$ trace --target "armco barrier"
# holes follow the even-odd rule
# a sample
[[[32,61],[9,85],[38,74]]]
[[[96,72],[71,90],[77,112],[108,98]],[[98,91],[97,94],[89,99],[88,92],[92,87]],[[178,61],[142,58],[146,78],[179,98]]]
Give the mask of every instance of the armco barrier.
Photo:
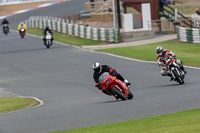
[[[177,37],[180,41],[192,43],[200,43],[200,29],[192,28],[192,29],[181,27],[176,27],[177,33]]]
[[[70,23],[66,20],[62,20],[59,18],[47,17],[33,16],[35,17],[31,17],[27,20],[25,20],[27,27],[38,28],[43,29],[48,25],[50,29],[51,29],[58,32],[64,33],[75,36],[88,39],[105,41],[119,43],[120,33],[118,29],[114,29],[98,28],[94,28],[88,27],[81,25]]]

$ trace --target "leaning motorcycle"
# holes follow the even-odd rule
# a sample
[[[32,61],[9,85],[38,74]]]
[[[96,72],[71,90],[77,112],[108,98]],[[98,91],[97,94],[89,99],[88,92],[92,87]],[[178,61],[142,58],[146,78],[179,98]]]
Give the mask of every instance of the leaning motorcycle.
[[[45,45],[47,48],[51,48],[49,47],[52,46],[52,37],[51,33],[47,33],[45,37]]]
[[[171,58],[170,58],[166,60],[166,66],[167,66],[169,71],[172,75],[173,76],[173,80],[178,82],[180,84],[184,84],[184,79],[185,75],[184,71],[180,69],[179,65],[175,63],[175,61]]]
[[[3,27],[3,32],[6,36],[8,34],[9,30],[9,28],[7,24],[4,24]]]
[[[26,31],[27,30],[23,27],[21,27],[19,31],[19,33],[22,39],[24,38]]]
[[[99,79],[99,83],[96,84],[95,87],[98,87],[100,83],[102,87],[103,92],[104,91],[107,91],[108,93],[108,94],[112,95],[117,99],[126,100],[131,99],[133,98],[133,94],[126,84],[120,80],[116,78],[117,77],[111,75],[107,72],[104,72],[104,73],[100,75]],[[110,73],[112,73],[112,68],[111,71]]]

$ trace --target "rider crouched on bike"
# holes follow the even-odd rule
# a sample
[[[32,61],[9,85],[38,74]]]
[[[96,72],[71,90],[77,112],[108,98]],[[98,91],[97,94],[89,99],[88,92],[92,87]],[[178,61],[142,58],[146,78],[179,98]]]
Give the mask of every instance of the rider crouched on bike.
[[[9,22],[7,19],[4,19],[1,24],[2,25],[6,25],[4,24],[9,25]],[[8,27],[8,33],[9,31],[9,26]],[[4,30],[5,26],[4,28],[3,26],[3,32]]]
[[[173,79],[173,78],[172,74],[168,72],[168,68],[166,66],[165,68],[166,62],[166,60],[170,58],[172,58],[175,62],[175,63],[179,65],[180,69],[183,70],[184,74],[185,74],[187,73],[184,68],[183,65],[182,61],[178,59],[176,59],[176,54],[169,50],[164,50],[162,46],[158,46],[156,49],[157,57],[157,62],[159,66],[164,66],[162,69],[161,71],[161,75],[163,76],[167,76],[171,77],[170,81],[174,80]]]
[[[20,22],[19,26],[18,24],[18,30],[20,35],[20,29],[23,28],[26,30],[27,28],[25,23],[24,22]]]
[[[47,33],[50,33],[52,37],[51,40],[51,44],[53,42],[54,38],[53,37],[53,33],[50,29],[49,26],[45,26],[47,27],[45,28],[43,34],[44,38],[43,36],[44,45],[46,41],[46,37]]]
[[[96,62],[92,65],[92,67],[94,71],[93,77],[96,83],[99,83],[99,79],[100,75],[104,73],[105,72],[106,72],[110,73],[112,76],[117,76],[115,77],[128,85],[129,88],[130,86],[130,84],[127,79],[125,79],[115,70],[111,73],[110,72],[110,70],[113,68],[107,65],[101,65],[100,63]],[[104,90],[103,92],[102,87],[100,83],[98,87],[100,91],[101,89],[102,91],[102,92],[109,95],[106,90],[105,92]]]

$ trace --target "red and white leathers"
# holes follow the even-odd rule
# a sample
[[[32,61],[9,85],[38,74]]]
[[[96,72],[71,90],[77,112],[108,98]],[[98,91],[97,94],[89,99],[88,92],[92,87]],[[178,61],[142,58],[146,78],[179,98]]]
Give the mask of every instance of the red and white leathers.
[[[176,59],[176,54],[169,50],[164,50],[161,55],[157,55],[157,62],[159,66],[164,66],[161,71],[161,75],[164,76],[170,76],[168,72],[167,66],[166,68],[165,66],[165,61],[169,58],[173,58],[177,64],[181,67],[183,67],[183,64],[181,60]]]

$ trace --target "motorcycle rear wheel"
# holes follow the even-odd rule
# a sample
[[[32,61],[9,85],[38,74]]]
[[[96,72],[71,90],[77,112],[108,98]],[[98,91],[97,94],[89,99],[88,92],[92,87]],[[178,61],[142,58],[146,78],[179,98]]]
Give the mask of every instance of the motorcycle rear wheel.
[[[126,100],[126,97],[120,90],[113,86],[111,89],[114,94],[119,98],[123,100]]]

